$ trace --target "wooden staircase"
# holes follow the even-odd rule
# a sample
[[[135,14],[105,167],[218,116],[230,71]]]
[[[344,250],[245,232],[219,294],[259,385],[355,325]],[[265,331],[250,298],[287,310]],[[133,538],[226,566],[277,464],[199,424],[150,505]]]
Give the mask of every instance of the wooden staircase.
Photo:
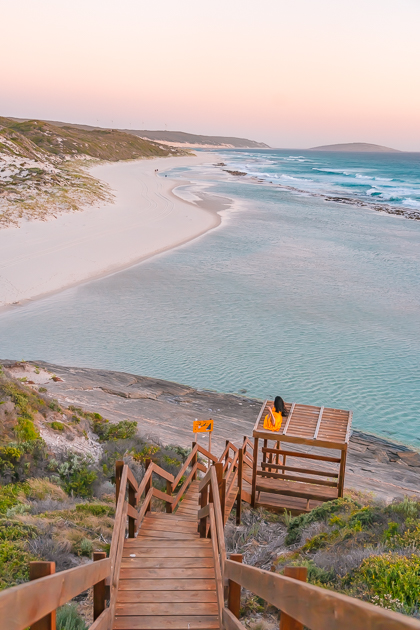
[[[127,465],[117,461],[116,474],[117,509],[109,557],[103,552],[94,552],[93,562],[55,574],[54,562],[31,562],[32,581],[0,592],[0,630],[56,630],[55,610],[93,586],[93,605],[94,619],[91,630],[247,630],[239,620],[242,588],[250,591],[281,611],[280,630],[296,630],[304,626],[313,630],[420,630],[420,622],[410,617],[300,581],[305,578],[297,574],[307,572],[304,567],[289,567],[290,571],[282,575],[242,564],[239,556],[227,558],[224,537],[224,525],[236,500],[238,521],[242,501],[251,502],[250,470],[256,467],[255,450],[247,437],[240,450],[228,443],[223,458],[217,458],[196,445],[175,478],[152,462],[147,462],[145,474],[139,485]],[[214,463],[207,469],[198,459],[198,452]],[[155,499],[166,502],[166,513],[151,509],[162,506]],[[166,492],[161,491],[162,481],[166,482]],[[198,472],[204,473],[204,478],[197,480]],[[155,480],[160,487],[152,486]]]
[[[174,515],[160,512],[148,513],[142,521],[137,538],[125,540],[117,595],[116,612],[113,628],[117,630],[179,630],[216,629],[220,628],[216,588],[215,563],[210,539],[200,539],[198,531],[198,481],[194,481],[191,485]]]

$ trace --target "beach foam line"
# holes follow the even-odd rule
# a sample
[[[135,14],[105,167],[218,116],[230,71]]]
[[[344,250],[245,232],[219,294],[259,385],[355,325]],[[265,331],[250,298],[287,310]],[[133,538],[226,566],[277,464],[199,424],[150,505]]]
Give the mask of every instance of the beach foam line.
[[[33,299],[124,269],[152,256],[187,242],[218,226],[221,220],[216,211],[190,203],[173,194],[173,190],[181,181],[161,176],[160,172],[176,167],[204,164],[214,160],[214,154],[201,154],[197,156],[162,158],[102,164],[90,169],[90,174],[108,184],[115,195],[114,201],[95,208],[90,207],[81,212],[67,213],[47,221],[23,222],[20,227],[10,227],[0,230],[0,309],[29,299]]]

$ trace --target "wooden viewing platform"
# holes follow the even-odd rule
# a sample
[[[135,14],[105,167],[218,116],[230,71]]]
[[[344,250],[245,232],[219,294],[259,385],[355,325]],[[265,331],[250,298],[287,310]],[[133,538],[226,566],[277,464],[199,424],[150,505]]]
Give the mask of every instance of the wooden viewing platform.
[[[280,610],[280,630],[350,630],[420,630],[420,621],[326,589],[306,584],[306,568],[288,567],[282,575],[242,564],[242,557],[234,554],[228,558],[225,549],[224,526],[232,507],[236,504],[236,519],[240,521],[242,501],[251,502],[252,472],[257,469],[258,451],[246,436],[240,448],[228,442],[220,459],[196,444],[176,477],[148,460],[143,480],[138,484],[128,466],[117,461],[116,474],[116,493],[117,507],[109,558],[102,552],[94,552],[94,562],[54,574],[54,562],[31,562],[31,581],[0,593],[0,630],[56,630],[55,619],[56,609],[93,586],[94,621],[89,630],[246,630],[239,620],[242,587],[255,594]],[[278,481],[278,477],[265,477],[270,470],[289,470],[286,464],[273,464],[278,455],[290,458],[285,450],[265,448],[265,466],[260,466],[261,482]],[[153,497],[165,502],[166,512],[152,510]],[[198,459],[199,453],[212,463],[208,468]],[[154,486],[155,482],[166,485],[166,492]]]
[[[309,511],[321,503],[343,496],[347,450],[350,437],[352,415],[350,411],[292,403],[285,403],[287,413],[278,432],[264,429],[264,419],[273,406],[273,401],[264,401],[253,430],[254,448],[252,479],[247,474],[247,480],[251,485],[251,503],[253,507],[260,506],[278,510],[288,509],[294,514]],[[261,458],[259,451],[259,440],[262,440]]]

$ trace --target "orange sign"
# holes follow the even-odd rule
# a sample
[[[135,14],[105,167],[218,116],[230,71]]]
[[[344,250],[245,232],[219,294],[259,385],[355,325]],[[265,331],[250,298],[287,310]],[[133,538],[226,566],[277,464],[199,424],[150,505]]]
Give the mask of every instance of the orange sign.
[[[193,423],[193,432],[196,433],[201,433],[205,432],[210,433],[213,431],[213,421],[214,420],[211,419],[207,420],[195,420]]]

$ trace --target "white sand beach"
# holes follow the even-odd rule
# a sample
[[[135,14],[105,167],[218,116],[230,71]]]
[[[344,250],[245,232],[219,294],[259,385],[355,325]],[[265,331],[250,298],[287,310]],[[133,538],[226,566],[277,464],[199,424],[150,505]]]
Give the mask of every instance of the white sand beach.
[[[186,242],[219,225],[221,217],[213,210],[200,207],[181,199],[171,192],[181,181],[160,176],[161,172],[177,166],[205,163],[215,158],[206,154],[192,157],[162,158],[102,164],[90,169],[90,173],[110,186],[115,196],[114,203],[108,203],[96,208],[88,208],[83,211],[62,215],[47,221],[26,221],[19,227],[10,227],[0,230],[0,308],[31,299],[125,268],[151,256]]]

